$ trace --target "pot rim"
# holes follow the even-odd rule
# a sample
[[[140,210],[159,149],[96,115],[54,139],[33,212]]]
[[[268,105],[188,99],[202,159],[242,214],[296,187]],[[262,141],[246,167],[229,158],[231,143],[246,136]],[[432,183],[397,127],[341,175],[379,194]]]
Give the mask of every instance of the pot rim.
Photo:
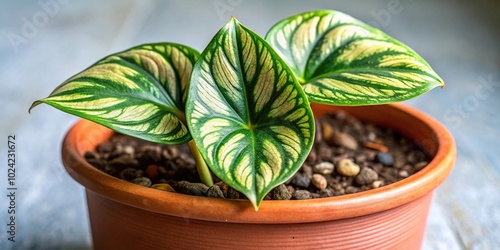
[[[202,197],[167,192],[144,187],[124,181],[104,173],[87,163],[83,156],[86,150],[93,149],[99,143],[107,139],[113,134],[112,130],[87,120],[80,120],[69,130],[64,139],[62,147],[62,154],[64,167],[72,177],[89,191],[93,192],[112,200],[138,208],[165,215],[201,220],[240,223],[259,223],[274,224],[315,222],[351,218],[379,212],[400,206],[415,200],[432,191],[443,182],[451,171],[456,157],[456,151],[454,139],[448,130],[436,120],[411,107],[401,104],[371,106],[390,113],[402,115],[407,124],[401,123],[395,127],[406,127],[411,124],[415,127],[406,130],[415,131],[413,136],[418,136],[422,133],[429,133],[422,138],[409,137],[420,142],[430,151],[434,151],[434,156],[427,166],[418,172],[398,182],[375,189],[352,194],[332,197],[306,200],[289,200],[285,201],[269,200],[263,200],[257,212],[248,200],[236,200]],[[360,107],[334,107],[342,109],[357,109]],[[325,105],[311,104],[320,107]]]

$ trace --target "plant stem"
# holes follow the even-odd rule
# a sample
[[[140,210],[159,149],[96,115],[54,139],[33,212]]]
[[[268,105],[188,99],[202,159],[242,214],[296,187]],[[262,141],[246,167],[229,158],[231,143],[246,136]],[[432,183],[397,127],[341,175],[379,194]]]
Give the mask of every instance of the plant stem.
[[[188,143],[192,153],[193,153],[196,164],[197,170],[200,178],[203,183],[209,187],[213,185],[213,180],[211,174],[211,173],[203,158],[198,150],[194,141],[195,140],[192,140]]]

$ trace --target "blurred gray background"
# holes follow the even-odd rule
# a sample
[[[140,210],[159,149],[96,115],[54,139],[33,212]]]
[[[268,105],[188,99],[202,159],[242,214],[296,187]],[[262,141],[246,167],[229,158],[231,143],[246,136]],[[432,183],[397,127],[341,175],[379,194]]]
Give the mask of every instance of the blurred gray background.
[[[297,13],[315,9],[335,9],[349,14],[381,29],[410,46],[425,58],[447,83],[445,89],[437,89],[406,103],[431,115],[443,123],[454,135],[458,145],[457,163],[450,177],[435,193],[423,249],[500,249],[500,119],[497,113],[500,102],[500,1],[487,0],[469,1],[394,0],[318,1],[283,0],[279,1],[223,0],[187,1],[133,0],[98,1],[66,0],[13,1],[0,1],[0,249],[91,249],[91,242],[83,189],[65,173],[60,161],[60,144],[66,130],[78,119],[44,105],[38,107],[29,115],[27,111],[32,101],[45,97],[60,83],[107,54],[146,42],[169,41],[189,45],[201,51],[218,29],[233,16],[262,36],[277,21]],[[8,206],[7,193],[7,139],[8,135],[16,135],[17,158],[16,243],[7,241]]]

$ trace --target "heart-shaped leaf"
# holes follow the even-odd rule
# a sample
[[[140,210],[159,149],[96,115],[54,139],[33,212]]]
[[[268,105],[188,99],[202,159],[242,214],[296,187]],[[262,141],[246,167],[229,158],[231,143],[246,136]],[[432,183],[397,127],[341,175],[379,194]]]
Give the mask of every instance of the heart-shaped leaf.
[[[96,122],[119,132],[154,142],[169,144],[175,144],[187,142],[192,138],[185,124],[185,116],[184,112],[190,75],[194,64],[199,56],[198,51],[182,45],[169,43],[157,43],[138,46],[122,52],[110,55],[83,71],[67,80],[53,91],[47,98],[34,102],[30,109],[41,103],[46,103],[65,112]]]
[[[311,102],[339,105],[363,105],[388,103],[406,100],[424,93],[437,86],[444,86],[443,82],[427,63],[416,52],[377,29],[361,22],[341,12],[326,10],[308,12],[296,15],[279,22],[271,28],[266,37],[267,40],[279,55],[283,57],[303,85],[304,90]]]
[[[274,187],[290,178],[300,167],[312,147],[314,132],[314,119],[306,96],[289,68],[263,39],[233,18],[215,36],[200,57],[193,70],[186,109],[188,124],[194,140],[206,162],[214,173],[229,185],[247,196],[257,209],[264,196]]]

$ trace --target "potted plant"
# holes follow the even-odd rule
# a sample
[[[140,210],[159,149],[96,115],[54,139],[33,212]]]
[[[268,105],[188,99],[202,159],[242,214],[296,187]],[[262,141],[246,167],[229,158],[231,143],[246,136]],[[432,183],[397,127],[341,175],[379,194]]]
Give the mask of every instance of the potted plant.
[[[194,247],[239,249],[275,247],[286,248],[321,248],[356,249],[377,248],[419,249],[422,240],[426,217],[433,189],[442,182],[450,171],[456,155],[452,137],[439,123],[415,110],[401,105],[380,105],[413,98],[437,86],[444,86],[443,82],[425,61],[411,49],[382,32],[339,11],[321,10],[299,14],[280,21],[270,29],[265,40],[233,18],[219,31],[201,54],[187,46],[171,43],[144,44],[106,57],[62,83],[47,98],[34,102],[31,108],[41,103],[46,103],[65,112],[85,118],[71,129],[63,144],[63,163],[72,177],[86,187],[90,218],[95,248],[190,248]],[[315,118],[340,107],[362,119],[393,128],[425,146],[432,159],[424,169],[402,181],[373,190],[336,197],[308,200],[262,201],[268,192],[294,175],[305,160],[314,143]],[[191,196],[146,188],[122,181],[99,171],[84,161],[83,154],[111,136],[114,131],[162,144],[190,144],[200,177],[208,186],[212,186],[212,173],[233,188],[246,196],[249,200],[232,200]]]

